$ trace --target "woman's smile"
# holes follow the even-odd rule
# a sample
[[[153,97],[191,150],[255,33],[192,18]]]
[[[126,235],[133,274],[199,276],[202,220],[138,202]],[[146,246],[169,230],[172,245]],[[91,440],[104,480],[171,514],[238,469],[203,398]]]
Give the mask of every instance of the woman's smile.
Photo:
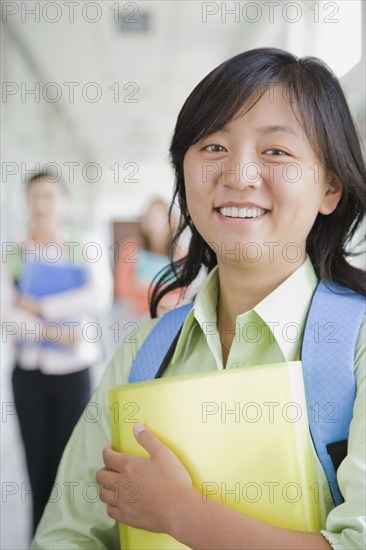
[[[256,222],[263,219],[263,217],[269,213],[269,210],[258,205],[246,202],[242,203],[229,202],[214,208],[214,210],[217,214],[220,221],[223,223],[235,225],[245,225]]]

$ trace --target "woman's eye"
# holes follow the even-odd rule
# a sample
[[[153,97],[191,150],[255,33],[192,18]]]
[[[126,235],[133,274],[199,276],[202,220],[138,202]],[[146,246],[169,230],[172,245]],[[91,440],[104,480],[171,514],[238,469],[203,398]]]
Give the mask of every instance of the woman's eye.
[[[269,149],[264,152],[272,156],[279,156],[288,155],[288,153],[280,149]]]
[[[204,150],[211,152],[222,152],[226,150],[223,146],[215,144],[211,144],[209,145],[204,147]]]

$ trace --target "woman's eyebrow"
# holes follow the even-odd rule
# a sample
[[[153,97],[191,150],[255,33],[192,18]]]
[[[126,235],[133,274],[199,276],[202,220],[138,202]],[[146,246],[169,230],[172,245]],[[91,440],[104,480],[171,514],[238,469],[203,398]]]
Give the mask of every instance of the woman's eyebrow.
[[[259,132],[265,135],[282,132],[290,133],[299,139],[301,139],[300,137],[292,127],[287,125],[269,125],[262,127],[258,128]],[[223,132],[226,133],[230,133],[230,126],[231,125],[227,124],[215,132],[214,133],[214,134]]]
[[[259,128],[258,127],[258,131],[266,135],[279,132],[283,132],[290,133],[299,139],[300,139],[299,135],[296,132],[291,126],[283,125],[269,125],[271,126],[267,126]]]

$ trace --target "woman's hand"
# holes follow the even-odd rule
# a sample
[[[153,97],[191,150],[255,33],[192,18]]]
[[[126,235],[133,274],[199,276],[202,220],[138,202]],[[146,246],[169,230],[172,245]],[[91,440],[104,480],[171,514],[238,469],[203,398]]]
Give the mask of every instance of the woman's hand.
[[[78,344],[83,336],[80,327],[73,327],[72,335],[70,332],[69,327],[60,322],[57,325],[54,321],[47,326],[47,330],[41,332],[44,340],[54,343],[61,344],[67,347],[72,348]],[[19,296],[16,300],[16,306],[37,317],[42,318],[42,315],[40,301],[34,298],[27,296]]]
[[[16,301],[16,306],[21,308],[31,314],[35,316],[40,317],[41,315],[41,310],[39,301],[35,299],[28,296],[19,296]]]
[[[101,486],[100,497],[107,505],[107,512],[109,516],[117,521],[135,527],[155,532],[161,532],[171,534],[172,528],[179,513],[177,509],[178,503],[182,504],[189,495],[194,491],[189,474],[173,452],[159,441],[143,424],[134,424],[134,434],[138,442],[149,454],[151,458],[144,458],[121,454],[112,450],[110,446],[103,449],[103,459],[106,466],[97,472],[96,479]]]

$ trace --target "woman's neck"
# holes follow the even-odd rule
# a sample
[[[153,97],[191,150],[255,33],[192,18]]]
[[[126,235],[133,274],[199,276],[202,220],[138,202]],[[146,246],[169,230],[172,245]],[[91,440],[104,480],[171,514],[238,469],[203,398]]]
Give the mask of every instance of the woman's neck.
[[[57,241],[59,234],[59,229],[55,227],[51,227],[47,228],[31,228],[29,233],[30,237],[33,241],[45,244],[46,243],[53,242]]]
[[[298,263],[291,263],[288,262],[263,264],[254,266],[245,266],[239,263],[232,264],[226,263],[218,263],[219,292],[217,310],[217,319],[218,329],[220,334],[231,334],[231,338],[226,339],[225,344],[230,346],[235,332],[235,325],[237,316],[252,309],[290,276],[295,271],[305,262],[305,256]]]
[[[167,255],[168,247],[168,246],[165,239],[153,238],[150,237],[148,241],[148,247],[149,251],[153,252],[153,253],[165,256]]]

